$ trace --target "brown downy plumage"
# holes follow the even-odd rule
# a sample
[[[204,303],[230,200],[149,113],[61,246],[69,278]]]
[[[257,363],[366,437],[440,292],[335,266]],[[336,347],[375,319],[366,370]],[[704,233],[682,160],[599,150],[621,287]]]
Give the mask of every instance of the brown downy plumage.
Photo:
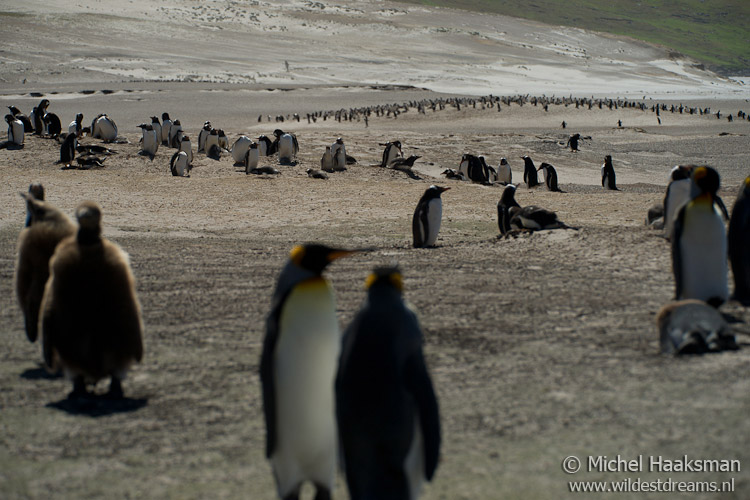
[[[84,202],[76,210],[79,227],[77,234],[61,242],[50,262],[50,277],[45,290],[42,306],[42,337],[45,362],[52,369],[62,368],[75,385],[70,397],[87,396],[86,385],[111,376],[109,396],[116,398],[122,397],[121,380],[132,363],[141,361],[143,355],[141,309],[136,295],[134,278],[130,268],[129,257],[120,247],[101,236],[101,211],[94,202]]]

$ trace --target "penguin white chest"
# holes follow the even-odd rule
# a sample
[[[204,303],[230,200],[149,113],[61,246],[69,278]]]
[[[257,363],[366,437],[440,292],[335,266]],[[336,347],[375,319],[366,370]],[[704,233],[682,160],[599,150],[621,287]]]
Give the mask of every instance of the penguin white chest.
[[[693,298],[706,301],[712,298],[718,298],[726,301],[729,295],[728,288],[727,240],[725,227],[721,214],[712,206],[710,207],[687,207],[683,222],[683,228],[679,243],[681,265],[682,289],[679,299]]]
[[[278,447],[271,460],[278,469],[279,477],[300,474],[305,477],[314,477],[322,482],[335,472],[337,441],[334,398],[334,383],[340,349],[341,338],[336,312],[335,300],[329,284],[320,277],[299,283],[290,293],[283,307],[279,320],[279,335],[274,355],[273,375],[277,402]]]
[[[252,169],[257,168],[259,161],[259,152],[258,148],[249,148],[246,153],[245,159],[246,167],[246,173]]]
[[[236,163],[240,163],[245,161],[245,157],[249,149],[252,142],[247,136],[242,136],[236,140],[232,147],[231,153],[233,158]],[[205,149],[205,137],[203,138],[203,144],[199,146],[200,151]]]
[[[665,206],[664,226],[666,238],[671,239],[676,218],[680,210],[690,199],[692,184],[691,179],[681,179],[683,180],[674,181],[669,185],[668,190],[669,190]]]
[[[24,144],[24,128],[23,123],[19,120],[12,120],[9,125],[8,134],[8,140],[14,144],[19,145]]]
[[[498,168],[498,181],[504,183],[508,184],[512,182],[511,174],[511,170],[509,165],[500,165]]]
[[[434,198],[427,203],[427,219],[428,223],[426,228],[422,228],[424,235],[425,246],[433,246],[436,242],[441,223],[442,215],[442,202],[441,198]]]
[[[279,144],[279,156],[280,160],[292,160],[294,156],[294,146],[293,139],[290,135],[286,134],[280,137]]]
[[[464,176],[467,180],[469,177],[468,169],[469,165],[469,161],[467,160],[462,160],[459,166],[459,173],[464,175]]]

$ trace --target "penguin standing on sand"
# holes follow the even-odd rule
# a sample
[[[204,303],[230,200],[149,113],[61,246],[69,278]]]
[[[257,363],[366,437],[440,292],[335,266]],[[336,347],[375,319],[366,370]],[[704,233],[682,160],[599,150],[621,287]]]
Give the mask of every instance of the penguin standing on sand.
[[[619,190],[616,186],[616,178],[611,155],[606,155],[604,163],[601,168],[601,172],[602,186],[610,190]]]
[[[389,142],[380,145],[385,146],[383,153],[381,162],[380,166],[384,168],[388,166],[395,158],[399,157],[403,157],[402,146],[400,141],[396,140],[396,141]]]
[[[19,233],[17,248],[17,256],[14,280],[17,298],[24,317],[26,334],[29,342],[35,342],[38,336],[38,319],[46,282],[49,276],[49,262],[59,242],[75,233],[76,227],[72,220],[59,210],[43,200],[43,189],[40,184],[33,190],[31,185],[29,193],[20,193],[26,202],[28,215],[27,226]],[[35,196],[40,196],[39,189],[41,188],[41,199]]]
[[[34,131],[34,127],[31,119],[24,114],[15,106],[7,106],[14,118],[22,122],[24,126],[24,133],[30,133]]]
[[[172,125],[172,121],[168,113],[164,112],[162,115],[161,138],[162,144],[168,146],[169,144],[170,132]]]
[[[540,184],[538,178],[537,174],[537,170],[533,161],[529,156],[525,155],[521,157],[524,161],[524,181],[530,189]]]
[[[46,98],[41,100],[37,106],[33,108],[30,119],[34,126],[34,134],[40,136],[45,133],[45,124],[43,119],[47,112],[47,108],[51,102]]]
[[[157,140],[158,144],[162,144],[162,125],[159,120],[160,119],[156,116],[152,116],[151,119],[151,125],[155,133]]]
[[[221,155],[221,148],[219,145],[219,134],[217,129],[212,129],[208,136],[206,140],[205,149],[206,155],[210,158],[217,160],[219,160]]]
[[[512,173],[511,168],[506,158],[501,158],[499,166],[497,168],[497,182],[502,183],[500,184],[508,185],[512,183]]]
[[[733,298],[746,305],[750,302],[750,175],[742,183],[732,210],[728,233],[728,252],[735,284]]]
[[[558,178],[556,170],[553,165],[543,162],[540,166],[538,170],[543,172],[544,177],[546,186],[549,191],[558,192],[562,192],[558,185]]]
[[[157,153],[160,142],[157,138],[156,132],[151,124],[144,124],[137,126],[142,129],[141,154],[146,155],[153,161],[156,153]]]
[[[340,137],[331,145],[331,152],[333,159],[333,167],[334,171],[343,171],[347,170],[346,165],[346,150],[343,139]]]
[[[690,299],[671,303],[663,307],[657,315],[657,324],[660,335],[660,347],[663,354],[683,355],[688,354],[703,354],[709,352],[718,352],[724,350],[738,350],[735,336],[721,314],[714,308],[699,300]]]
[[[192,166],[193,155],[191,142],[190,137],[186,135],[182,135],[179,145],[179,150],[185,153],[188,157],[188,163]]]
[[[198,140],[198,146],[197,152],[200,153],[205,152],[205,146],[208,135],[213,128],[210,121],[205,121],[203,127],[199,133]],[[239,159],[235,158],[235,161],[239,161]],[[242,158],[243,154],[238,157]]]
[[[321,169],[325,172],[331,173],[334,172],[333,161],[333,157],[331,151],[331,146],[326,146],[326,149],[321,159]]]
[[[75,131],[68,134],[65,139],[61,145],[60,152],[60,158],[59,162],[65,165],[69,165],[75,157],[76,151],[78,145],[78,141],[77,139],[78,135]]]
[[[680,210],[691,198],[697,194],[697,189],[693,184],[691,177],[692,172],[695,167],[694,165],[678,165],[673,168],[670,174],[670,181],[667,188],[664,200],[664,234],[667,239],[671,241],[675,221]]]
[[[435,245],[440,227],[442,216],[442,203],[441,194],[451,188],[447,187],[442,187],[431,185],[425,192],[420,199],[415,210],[412,223],[413,237],[413,247],[417,248],[430,247]]]
[[[182,132],[183,130],[181,125],[180,120],[174,120],[170,128],[169,132],[169,136],[168,145],[170,148],[179,149],[180,142],[182,137]]]
[[[260,156],[269,156],[275,153],[274,144],[266,135],[261,135],[258,137],[259,151]]]
[[[83,127],[82,123],[83,117],[83,113],[78,113],[73,121],[69,125],[68,130],[69,134],[75,132],[80,136],[83,132]]]
[[[41,306],[43,351],[46,365],[53,370],[61,369],[72,379],[74,388],[69,397],[85,397],[89,395],[86,386],[106,377],[111,378],[108,396],[116,399],[123,398],[121,381],[132,364],[141,361],[143,354],[141,308],[136,294],[134,277],[130,268],[129,257],[120,247],[101,236],[101,212],[97,204],[85,201],[76,210],[79,227],[77,235],[68,237],[59,244],[49,263],[50,273]]]
[[[244,159],[245,169],[245,173],[247,174],[251,173],[251,170],[258,168],[259,158],[259,151],[258,144],[252,141],[248,148]]]
[[[182,151],[176,151],[173,155],[170,161],[170,171],[173,176],[190,177],[189,173],[192,167],[188,156],[186,152]]]
[[[284,132],[280,129],[276,129],[273,134],[276,136],[278,155],[279,153],[279,162],[283,164],[292,164],[299,150],[299,146],[295,135]]]
[[[280,273],[267,320],[260,367],[264,414],[266,426],[266,456],[271,462],[279,497],[283,499],[298,498],[303,481],[311,481],[317,490],[315,499],[330,499],[334,483],[338,444],[335,411],[334,383],[341,342],[335,299],[331,285],[321,274],[333,260],[350,255],[355,252],[316,244],[297,245],[291,252],[288,262]]]
[[[498,221],[498,225],[501,235],[504,235],[511,230],[510,220],[511,220],[510,210],[514,207],[520,208],[520,206],[515,199],[516,186],[512,184],[508,184],[505,188],[501,197],[497,205]]]
[[[438,465],[441,437],[438,403],[422,350],[423,336],[417,315],[403,300],[403,280],[398,267],[376,268],[367,280],[367,299],[344,333],[336,383],[336,407],[343,465],[351,500],[374,499],[418,499],[423,480],[432,480]]]
[[[699,193],[682,207],[675,222],[672,244],[672,259],[675,282],[675,300],[699,299],[717,308],[729,298],[728,286],[727,239],[725,225],[716,195],[720,185],[719,173],[711,167],[701,166],[694,169],[691,177]]]
[[[48,135],[54,138],[58,137],[62,131],[62,127],[61,122],[59,118],[56,114],[52,113],[46,113],[43,117],[44,125]]]
[[[580,139],[580,135],[581,134],[578,133],[571,135],[568,140],[566,146],[570,146],[571,152],[578,152],[578,144]]]
[[[8,124],[8,137],[7,142],[14,145],[19,146],[23,146],[25,138],[24,133],[24,126],[22,122],[14,117],[12,114],[5,115],[5,120]]]
[[[242,135],[231,145],[231,155],[235,162],[235,165],[244,165],[247,152],[253,142],[251,139],[244,135]],[[202,150],[199,145],[199,152],[205,151],[205,137]],[[203,132],[201,130],[201,135]]]

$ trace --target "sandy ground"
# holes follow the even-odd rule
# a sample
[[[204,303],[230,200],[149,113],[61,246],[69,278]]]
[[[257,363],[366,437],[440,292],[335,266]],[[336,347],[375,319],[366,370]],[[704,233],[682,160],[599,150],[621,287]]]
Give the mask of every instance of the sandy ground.
[[[400,76],[387,79],[351,71],[346,79],[334,64],[363,69],[375,64],[368,41],[402,43],[409,25],[429,26],[435,52],[446,39],[442,26],[465,31],[450,37],[467,60],[486,58],[466,34],[488,25],[508,33],[521,22],[376,2],[349,4],[257,3],[257,26],[249,6],[216,29],[216,12],[231,12],[223,2],[210,3],[208,13],[197,2],[137,3],[67,4],[63,12],[31,17],[4,15],[3,41],[15,33],[21,42],[5,45],[0,101],[29,110],[42,92],[66,124],[80,110],[88,120],[101,111],[115,118],[128,144],[115,144],[104,168],[86,171],[60,170],[56,141],[28,136],[23,150],[0,150],[0,327],[0,498],[275,498],[273,479],[263,454],[264,430],[257,372],[265,318],[277,275],[294,243],[316,240],[349,247],[376,246],[376,251],[336,262],[327,273],[336,290],[341,324],[346,325],[364,298],[363,280],[373,266],[398,261],[404,273],[406,296],[419,312],[425,336],[425,350],[440,403],[444,440],[437,476],[423,499],[568,498],[568,480],[734,480],[735,493],[684,495],[688,498],[747,498],[750,491],[748,440],[750,312],[734,303],[724,306],[742,347],[739,352],[685,359],[659,356],[655,314],[673,295],[669,246],[658,234],[642,225],[647,208],[662,199],[669,168],[679,163],[708,163],[721,172],[724,199],[730,207],[739,184],[748,173],[750,122],[665,112],[660,126],[650,111],[521,106],[450,108],[421,116],[413,110],[392,118],[306,124],[307,112],[445,97],[446,90],[472,94],[473,84],[444,71],[446,87],[423,85],[406,68],[417,46],[398,53]],[[16,241],[24,216],[21,192],[34,180],[45,183],[49,200],[70,215],[81,200],[93,199],[102,205],[104,233],[130,253],[144,313],[146,355],[124,383],[126,401],[82,411],[65,402],[70,383],[44,374],[38,344],[27,343],[12,286]],[[345,28],[363,31],[358,63],[330,57],[330,79],[291,81],[278,60],[273,74],[235,82],[226,77],[233,53],[222,46],[223,83],[169,82],[186,68],[127,39],[164,44],[187,26],[215,35],[214,43],[248,42],[260,30],[268,47],[285,37],[290,45],[308,36],[310,46]],[[167,166],[173,150],[161,148],[153,162],[138,154],[136,125],[166,110],[194,137],[205,119],[226,130],[231,142],[243,133],[256,137],[279,127],[297,133],[301,148],[296,166],[281,166],[277,178],[246,176],[226,154],[218,162],[196,154],[191,179],[170,177]],[[493,166],[506,156],[519,180],[523,153],[556,165],[564,194],[519,186],[518,202],[546,206],[579,231],[559,230],[511,239],[497,239],[496,206],[502,189],[442,179],[439,172],[457,164],[463,152],[483,154]],[[700,72],[701,85],[691,77],[663,74],[669,85],[654,79],[645,103],[675,102],[735,113],[748,107],[740,86]],[[45,19],[93,22],[83,10],[104,11],[119,30],[103,46],[89,39],[77,70],[55,74],[50,62],[73,49]],[[436,249],[411,249],[410,221],[418,196],[434,182],[445,186],[443,224]],[[684,454],[694,459],[739,459],[743,469],[736,473],[649,473],[649,456],[680,460]],[[560,463],[568,456],[644,457],[644,472],[564,474]],[[308,179],[304,169],[317,166],[324,148],[341,135],[358,163],[324,181]],[[381,142],[400,138],[406,154],[420,154],[416,178],[372,166],[380,160]],[[593,82],[575,94],[619,96],[646,81],[624,55],[623,87]],[[606,154],[612,154],[621,192],[602,191],[598,170]],[[187,50],[204,76],[214,73],[211,49],[192,39]],[[131,81],[113,61],[127,52],[154,82]],[[47,12],[41,2],[3,4],[3,11]],[[529,65],[554,66],[540,51],[519,52]],[[500,85],[483,85],[480,94],[511,95],[522,91]],[[564,148],[568,134],[590,136],[575,154]],[[303,121],[278,123],[266,117],[301,112]],[[612,43],[641,48],[647,61],[653,48],[608,38]],[[663,494],[620,494],[618,498],[671,498]],[[569,30],[538,27],[538,39]],[[46,27],[35,46],[26,28]],[[580,38],[570,44],[594,52],[602,37],[585,47]],[[595,79],[618,68],[601,62]],[[385,28],[394,30],[390,39],[370,34]],[[348,497],[340,477],[335,498]],[[313,21],[329,29],[316,38]],[[117,68],[104,73],[96,57]],[[539,93],[555,93],[538,78]],[[372,11],[388,21],[374,23]]]

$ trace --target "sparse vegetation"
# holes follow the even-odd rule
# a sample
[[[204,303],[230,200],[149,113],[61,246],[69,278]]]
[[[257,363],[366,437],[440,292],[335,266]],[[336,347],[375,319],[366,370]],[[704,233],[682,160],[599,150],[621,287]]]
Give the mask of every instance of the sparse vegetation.
[[[501,14],[529,19],[549,24],[572,26],[597,31],[628,36],[648,42],[665,46],[704,63],[707,68],[724,75],[750,75],[750,31],[747,27],[750,20],[750,3],[746,0],[611,0],[606,2],[591,0],[496,0],[471,1],[467,0],[418,0],[408,2]]]

